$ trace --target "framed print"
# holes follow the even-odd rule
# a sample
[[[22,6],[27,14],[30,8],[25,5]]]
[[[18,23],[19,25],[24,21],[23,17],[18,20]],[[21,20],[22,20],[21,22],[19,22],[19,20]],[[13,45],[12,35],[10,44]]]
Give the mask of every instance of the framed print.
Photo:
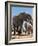
[[[5,44],[14,44],[27,43],[33,43],[37,42],[37,3],[32,3],[28,2],[30,3],[26,2],[16,2],[8,1],[6,2],[5,3]]]

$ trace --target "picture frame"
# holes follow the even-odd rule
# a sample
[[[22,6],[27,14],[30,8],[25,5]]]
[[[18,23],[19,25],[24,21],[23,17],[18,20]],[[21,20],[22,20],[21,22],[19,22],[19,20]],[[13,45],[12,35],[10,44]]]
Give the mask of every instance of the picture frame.
[[[23,44],[24,43],[25,44],[25,43],[36,43],[37,42],[37,3],[31,3],[31,2],[14,2],[14,1],[7,1],[5,2],[5,44],[9,45],[9,44]],[[17,32],[18,33],[19,31],[17,31],[15,30],[16,27],[15,26],[16,26],[16,24],[19,25],[19,23],[21,23],[22,24],[21,26],[23,25],[23,22],[21,23],[21,21],[20,20],[23,20],[25,22],[25,20],[27,21],[28,16],[26,19],[22,18],[21,15],[23,15],[24,17],[26,17],[26,15],[29,15],[27,13],[29,13],[30,15],[33,15],[31,20],[33,19],[33,21],[32,22],[30,21],[33,26],[32,26],[33,27],[31,31],[33,33],[31,35],[32,35],[32,37],[27,35],[19,35],[18,34],[16,35],[16,33],[15,32]],[[17,19],[17,17],[15,16],[15,19],[13,20],[12,15],[17,15],[17,16],[20,15],[20,17],[18,17],[19,18],[21,17],[21,19],[19,20],[19,19]],[[11,24],[12,23],[12,21],[15,22],[13,24],[15,23],[15,25],[14,25],[14,32],[13,32],[13,29],[12,29],[13,27],[12,27],[13,25]],[[16,23],[16,19],[17,19],[18,23]],[[21,14],[21,15],[19,13],[22,12],[23,14]],[[11,38],[12,35],[14,36]],[[14,33],[14,34],[11,34],[11,33]],[[29,18],[28,20],[30,20]],[[24,28],[22,27],[22,29]],[[23,31],[25,33],[25,31]],[[27,32],[26,34],[28,34]],[[31,37],[30,39],[29,37]],[[29,32],[29,31],[26,31]],[[28,26],[28,25],[26,27]],[[17,26],[17,27],[19,27]],[[22,32],[22,30],[21,31]],[[27,12],[26,11],[27,11]],[[24,13],[23,12],[24,12]],[[25,12],[26,12],[26,13]],[[17,14],[18,13],[18,14]],[[25,15],[25,16],[24,15]],[[12,18],[12,19],[11,18]],[[19,21],[18,20],[19,20]],[[30,26],[31,27],[31,26]],[[18,28],[17,28],[18,29]],[[30,29],[31,29],[31,28]],[[19,33],[20,34],[20,33]],[[24,38],[23,37],[24,37]],[[27,38],[26,38],[27,37]],[[23,38],[23,39],[22,38]],[[26,40],[25,40],[26,39]]]

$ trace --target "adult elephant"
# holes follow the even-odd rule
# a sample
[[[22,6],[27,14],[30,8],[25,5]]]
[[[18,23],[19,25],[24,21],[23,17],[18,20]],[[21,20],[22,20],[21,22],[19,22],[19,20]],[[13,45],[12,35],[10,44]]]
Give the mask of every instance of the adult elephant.
[[[33,20],[32,20],[32,16],[30,14],[25,13],[25,12],[21,13],[19,15],[13,17],[13,25],[14,25],[14,35],[16,30],[20,36],[21,32],[24,32],[25,31],[25,32],[27,31],[28,25],[30,25],[30,26],[33,25]],[[16,27],[17,29],[15,29]],[[26,23],[26,22],[28,22]],[[29,24],[28,24],[29,23]],[[31,24],[31,25],[30,24]]]

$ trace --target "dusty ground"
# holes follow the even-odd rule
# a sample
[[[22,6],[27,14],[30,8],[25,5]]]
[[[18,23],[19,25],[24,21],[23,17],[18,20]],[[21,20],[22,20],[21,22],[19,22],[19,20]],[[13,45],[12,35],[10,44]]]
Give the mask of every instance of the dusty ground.
[[[13,35],[14,33],[13,31],[12,34],[11,38],[14,39],[25,39],[32,38],[33,35],[32,34],[28,35],[29,34],[25,35],[25,33],[24,33],[20,35]],[[16,32],[16,34],[17,34],[17,33]]]
[[[16,39],[27,39],[32,38],[32,35],[24,36],[20,36],[16,35],[11,37],[13,40],[13,38]]]
[[[32,41],[33,40],[33,35],[31,34],[31,35],[21,35],[19,36],[19,35],[14,35],[12,33],[11,40],[9,41],[9,43],[16,43],[16,42],[28,42],[28,41]],[[13,32],[12,32],[13,33]]]

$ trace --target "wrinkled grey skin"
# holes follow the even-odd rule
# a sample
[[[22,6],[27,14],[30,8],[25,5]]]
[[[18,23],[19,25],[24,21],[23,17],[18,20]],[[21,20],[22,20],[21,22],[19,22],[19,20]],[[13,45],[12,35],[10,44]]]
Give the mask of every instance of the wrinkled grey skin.
[[[29,22],[32,26],[33,24],[32,16],[28,14],[24,13],[20,13],[18,16],[14,16],[13,19],[13,23],[14,27],[17,27],[17,30],[15,30],[19,33],[21,33],[21,32],[23,21],[25,21]],[[27,29],[27,25],[25,25],[26,30]],[[19,29],[19,27],[20,27],[20,28]]]

